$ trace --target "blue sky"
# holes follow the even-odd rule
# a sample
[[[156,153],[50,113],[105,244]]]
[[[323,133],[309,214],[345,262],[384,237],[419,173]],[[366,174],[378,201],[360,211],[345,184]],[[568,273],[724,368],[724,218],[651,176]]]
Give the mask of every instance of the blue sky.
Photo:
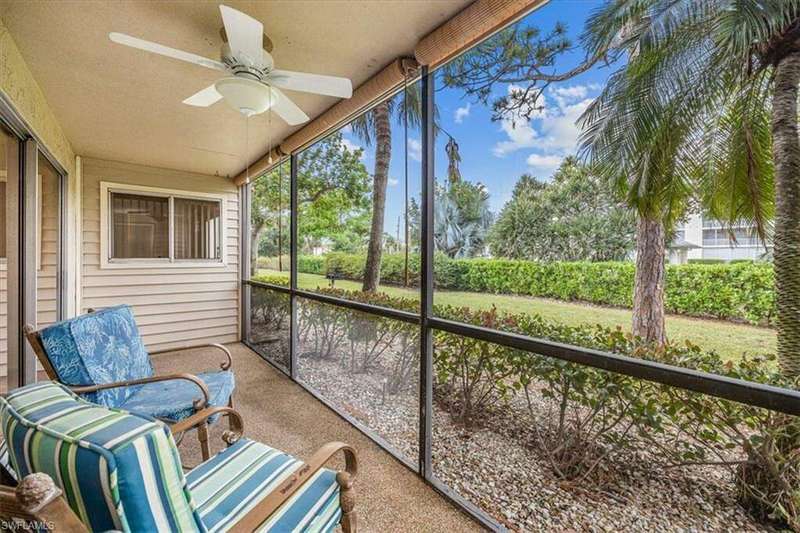
[[[483,183],[489,191],[491,210],[497,214],[510,197],[515,183],[522,174],[528,173],[543,179],[548,179],[564,157],[575,153],[578,129],[574,121],[599,93],[615,67],[596,67],[566,82],[550,85],[542,103],[544,109],[529,121],[517,120],[514,126],[511,121],[491,122],[491,108],[470,99],[459,89],[436,90],[435,98],[442,127],[458,141],[462,160],[460,169],[465,180]],[[551,30],[558,21],[566,24],[569,37],[575,48],[560,56],[553,71],[564,71],[580,63],[585,55],[578,42],[586,19],[592,11],[602,5],[602,0],[552,0],[547,4],[531,13],[517,24],[537,26],[543,34]],[[395,123],[393,127],[393,148],[386,210],[385,231],[395,236],[398,219],[403,213],[403,187],[405,167],[405,141],[402,127]],[[410,130],[408,147],[409,194],[418,198],[420,187],[420,135],[418,130]],[[445,178],[448,163],[444,147],[448,139],[444,134],[436,138],[435,171],[437,179]],[[345,128],[344,137],[351,147],[364,147],[363,160],[371,173],[374,165],[374,147],[365,147],[363,142]],[[508,92],[509,86],[496,88]]]

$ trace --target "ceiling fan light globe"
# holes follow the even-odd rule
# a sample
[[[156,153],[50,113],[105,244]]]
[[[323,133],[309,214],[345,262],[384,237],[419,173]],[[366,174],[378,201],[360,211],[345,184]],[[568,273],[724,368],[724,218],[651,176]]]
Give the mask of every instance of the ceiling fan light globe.
[[[268,110],[276,100],[276,95],[272,92],[271,88],[257,81],[248,78],[240,77],[228,77],[220,80],[215,83],[214,87],[223,97],[226,103],[234,109],[248,117],[262,113]]]

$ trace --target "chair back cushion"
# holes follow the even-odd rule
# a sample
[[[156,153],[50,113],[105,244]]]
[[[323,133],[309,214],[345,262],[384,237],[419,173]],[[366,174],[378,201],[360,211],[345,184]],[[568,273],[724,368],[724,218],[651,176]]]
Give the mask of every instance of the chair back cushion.
[[[126,304],[83,315],[54,324],[40,331],[41,341],[50,362],[62,383],[73,386],[80,385],[94,385],[149,377],[153,375],[153,367],[138,331],[131,308]],[[119,407],[138,390],[140,386],[114,388],[84,395],[88,400],[109,407]]]
[[[154,419],[96,405],[80,399],[59,383],[44,382],[17,389],[0,400],[0,421],[8,446],[12,465],[20,478],[37,471],[47,473],[62,490],[71,508],[92,531],[120,530],[127,531],[205,531],[205,526],[194,508],[171,432],[163,423]]]

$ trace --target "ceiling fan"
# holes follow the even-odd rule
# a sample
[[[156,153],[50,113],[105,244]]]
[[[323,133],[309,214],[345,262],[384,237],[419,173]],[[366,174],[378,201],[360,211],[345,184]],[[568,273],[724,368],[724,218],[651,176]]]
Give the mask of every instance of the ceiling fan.
[[[224,72],[229,75],[182,101],[186,104],[199,107],[208,107],[223,99],[236,110],[249,117],[271,109],[290,125],[297,125],[308,121],[309,117],[279,89],[284,89],[347,98],[352,97],[352,85],[350,79],[337,77],[275,69],[272,56],[264,47],[263,24],[246,14],[224,5],[220,5],[225,43],[221,50],[221,61],[212,60],[201,56],[117,32],[110,33],[109,37],[113,42]]]

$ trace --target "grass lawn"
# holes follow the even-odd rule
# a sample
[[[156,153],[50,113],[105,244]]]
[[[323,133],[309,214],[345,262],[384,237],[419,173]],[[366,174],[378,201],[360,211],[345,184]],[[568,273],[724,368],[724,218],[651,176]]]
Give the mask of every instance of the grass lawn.
[[[466,306],[478,309],[490,308],[494,304],[499,310],[515,313],[534,313],[551,320],[570,325],[597,324],[608,327],[620,326],[629,332],[632,312],[626,309],[610,308],[541,298],[456,291],[437,291],[434,296],[434,304]],[[677,315],[667,315],[667,335],[672,342],[690,341],[706,349],[713,350],[727,358],[738,359],[743,354],[774,353],[776,349],[776,330],[723,321],[694,318]],[[298,287],[307,290],[329,286],[324,276],[311,274],[298,274]],[[394,296],[418,298],[418,290],[391,286],[381,286],[380,290]],[[337,279],[335,287],[348,290],[360,290],[361,283]],[[258,270],[265,275],[289,275],[275,271]]]

